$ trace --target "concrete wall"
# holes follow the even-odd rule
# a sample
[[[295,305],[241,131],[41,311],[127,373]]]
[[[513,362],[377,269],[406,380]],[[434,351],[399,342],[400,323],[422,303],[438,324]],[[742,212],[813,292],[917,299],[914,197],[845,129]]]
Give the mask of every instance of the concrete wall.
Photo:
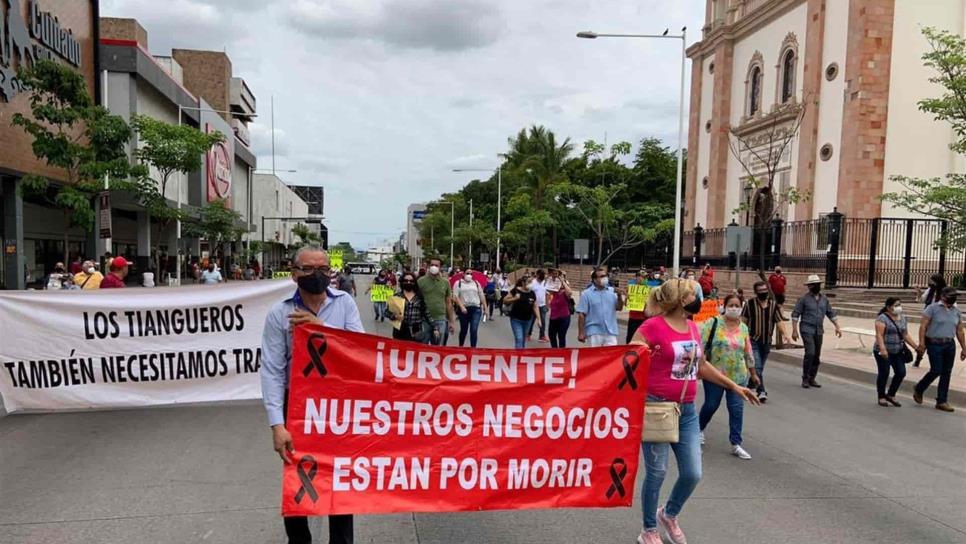
[[[889,178],[896,175],[919,177],[939,177],[951,172],[966,173],[964,158],[947,148],[956,136],[947,122],[934,120],[932,115],[919,111],[917,104],[921,99],[941,96],[945,92],[942,87],[927,80],[937,73],[923,65],[922,54],[930,48],[921,31],[921,27],[934,27],[960,35],[966,34],[966,3],[952,0],[896,0],[895,7],[893,47],[885,164],[884,192],[899,191],[903,187]],[[909,213],[884,203],[882,216],[905,216]]]
[[[822,214],[830,212],[836,204],[838,191],[843,115],[843,103],[846,86],[844,70],[847,51],[849,0],[839,0],[826,3],[825,26],[821,68],[823,72],[819,97],[819,115],[815,162],[815,190],[812,195],[812,217],[795,217],[795,220],[805,220],[818,218]],[[833,148],[833,156],[827,161],[821,160],[816,152],[826,144],[831,144]],[[828,81],[824,74],[826,67],[835,62],[840,70],[834,80]]]
[[[713,102],[713,92],[714,86],[712,80],[716,75],[710,73],[710,67],[714,61],[714,56],[709,56],[703,63],[703,69],[702,80],[706,82],[702,86],[700,104],[692,107],[700,107],[700,120],[698,130],[697,176],[695,182],[695,199],[694,206],[695,224],[708,225],[707,212],[708,208],[708,189],[704,187],[703,180],[710,175],[710,158],[711,134],[704,128],[711,119]]]
[[[253,174],[253,214],[256,231],[252,235],[252,240],[262,240],[261,217],[304,217],[308,215],[308,205],[278,177],[271,174]],[[274,220],[267,220],[265,224],[265,242],[277,242],[288,245],[295,241],[295,237],[290,233],[296,222],[285,222]],[[276,233],[280,234],[279,239],[275,238]]]

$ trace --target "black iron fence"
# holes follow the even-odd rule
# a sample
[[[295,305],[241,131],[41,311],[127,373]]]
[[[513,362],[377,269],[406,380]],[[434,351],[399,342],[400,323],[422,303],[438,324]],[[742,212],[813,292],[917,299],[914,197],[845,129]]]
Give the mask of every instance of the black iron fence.
[[[820,219],[796,222],[773,221],[769,228],[753,228],[751,250],[740,255],[727,252],[727,228],[685,231],[682,250],[683,262],[694,265],[709,263],[717,267],[756,269],[763,264],[766,269],[779,265],[792,271],[822,274],[830,286],[875,288],[880,287],[903,288],[926,285],[931,274],[939,273],[958,286],[966,279],[966,255],[963,251],[949,252],[937,244],[949,227],[947,222],[935,219],[891,218],[848,218],[835,211]]]

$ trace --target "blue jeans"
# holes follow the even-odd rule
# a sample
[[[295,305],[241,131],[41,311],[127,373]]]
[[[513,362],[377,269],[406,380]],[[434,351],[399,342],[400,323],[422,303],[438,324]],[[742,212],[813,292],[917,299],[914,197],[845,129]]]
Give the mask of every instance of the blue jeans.
[[[384,320],[386,315],[387,307],[387,302],[374,302],[373,304],[375,315],[375,319],[380,320],[380,319]]]
[[[931,370],[916,384],[915,391],[922,395],[937,377],[939,378],[938,390],[936,400],[937,404],[947,403],[948,392],[955,359],[956,343],[952,342],[938,344],[927,341],[927,351]]]
[[[662,444],[642,443],[645,471],[645,476],[641,493],[642,497],[643,521],[645,529],[653,529],[657,527],[656,513],[658,508],[660,491],[666,475],[669,455],[669,450],[673,450],[678,465],[678,477],[670,494],[665,510],[666,515],[672,517],[679,515],[685,503],[697,486],[702,476],[702,457],[699,435],[699,424],[697,412],[693,403],[682,404],[679,425],[679,442],[675,444]],[[659,400],[649,396],[648,400]]]
[[[759,380],[759,384],[756,389],[760,393],[765,391],[763,376],[763,370],[771,349],[770,343],[766,340],[759,341],[751,340],[752,351],[755,362],[755,367]]]
[[[478,306],[466,306],[466,313],[458,312],[460,325],[459,338],[459,346],[463,348],[467,334],[467,330],[469,330],[471,347],[477,347],[478,337],[478,329],[482,314],[482,309]]]
[[[699,425],[701,432],[705,429],[720,405],[723,396],[726,396],[729,416],[729,440],[732,445],[742,445],[743,412],[744,400],[739,394],[707,381],[703,381],[705,398],[699,414]]]
[[[448,320],[444,319],[439,320],[434,320],[430,322],[431,327],[430,332],[430,345],[445,346],[447,342],[449,333]]]
[[[539,309],[541,324],[539,332],[540,335],[539,338],[546,338],[547,316],[549,308],[546,306],[540,306]],[[535,318],[532,318],[529,323],[528,336],[532,336],[533,330],[535,323]]]
[[[522,320],[511,318],[510,323],[514,338],[514,348],[519,349],[525,348],[526,344],[526,336],[531,320]]]

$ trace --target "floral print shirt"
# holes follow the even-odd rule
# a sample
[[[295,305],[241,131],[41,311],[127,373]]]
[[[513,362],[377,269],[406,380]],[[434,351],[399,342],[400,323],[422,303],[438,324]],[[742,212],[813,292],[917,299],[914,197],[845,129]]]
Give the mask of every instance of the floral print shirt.
[[[747,385],[750,375],[748,368],[749,362],[754,360],[750,340],[750,333],[747,326],[742,322],[737,330],[729,331],[724,317],[717,317],[706,321],[701,326],[702,344],[706,346],[715,322],[717,322],[714,337],[711,342],[711,348],[707,355],[708,361],[715,367],[739,385]]]

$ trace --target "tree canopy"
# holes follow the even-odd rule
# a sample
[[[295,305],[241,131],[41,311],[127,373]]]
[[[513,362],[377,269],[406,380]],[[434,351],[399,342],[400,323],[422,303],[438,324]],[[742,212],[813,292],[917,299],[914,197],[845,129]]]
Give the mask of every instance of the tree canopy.
[[[633,248],[673,232],[676,153],[654,137],[641,140],[634,155],[632,143],[621,141],[608,147],[593,140],[587,140],[579,151],[570,138],[561,138],[544,126],[531,126],[508,138],[508,149],[499,155],[502,160],[502,230],[500,237],[504,263],[539,264],[556,261],[556,256],[575,239],[591,238],[596,262],[603,263],[622,250]],[[495,258],[497,235],[497,175],[495,171],[490,177],[471,181],[458,191],[441,195],[439,200],[429,203],[427,213],[420,225],[420,241],[424,256],[439,256],[447,260],[452,241],[456,263],[467,264],[469,244],[473,247],[472,261],[478,262],[484,252]],[[470,200],[473,204],[473,228],[469,227]],[[455,214],[455,228],[451,237],[451,214]]]

